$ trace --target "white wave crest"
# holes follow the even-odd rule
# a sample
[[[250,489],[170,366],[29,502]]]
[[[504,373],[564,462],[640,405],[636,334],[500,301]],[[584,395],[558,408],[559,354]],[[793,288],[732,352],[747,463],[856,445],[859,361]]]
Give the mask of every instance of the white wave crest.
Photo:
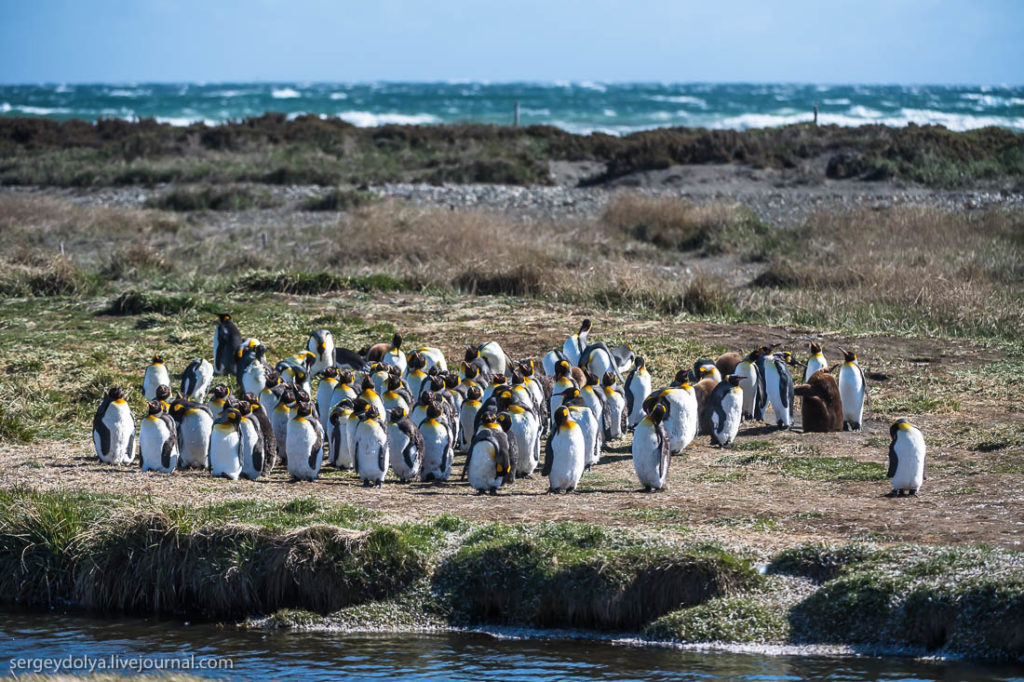
[[[291,88],[286,87],[279,89],[274,89],[271,94],[274,99],[285,99],[298,98],[302,96],[299,92]]]
[[[655,101],[676,103],[679,104],[690,104],[705,109],[708,107],[706,100],[701,98],[687,95],[670,96],[660,95],[655,95],[648,98]]]
[[[835,99],[824,99],[823,103],[827,105],[847,105],[851,104],[851,100],[847,98],[839,98]]]
[[[420,125],[431,124],[441,122],[438,117],[430,113],[404,114],[395,112],[377,113],[366,111],[344,111],[336,114],[341,118],[359,127],[371,127],[390,124],[401,125]]]
[[[334,92],[329,95],[331,100],[344,100],[348,98],[348,94],[343,92]]]
[[[847,114],[855,118],[876,119],[883,117],[885,115],[881,111],[860,105],[855,105],[848,110]]]
[[[136,97],[147,96],[151,94],[151,91],[143,89],[114,89],[105,93],[109,96],[114,97]]]
[[[5,103],[5,108],[2,108],[3,111],[17,111],[24,114],[46,116],[56,114],[67,114],[72,112],[71,109],[63,107],[41,107],[26,105],[17,105],[9,106]]]

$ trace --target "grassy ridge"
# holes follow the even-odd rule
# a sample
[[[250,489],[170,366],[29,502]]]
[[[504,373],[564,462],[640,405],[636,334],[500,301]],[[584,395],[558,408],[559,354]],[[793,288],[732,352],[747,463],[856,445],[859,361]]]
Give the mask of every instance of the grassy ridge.
[[[995,127],[956,133],[939,126],[888,127],[879,125],[854,128],[801,125],[745,131],[668,128],[615,137],[603,134],[576,135],[548,126],[513,128],[475,124],[357,128],[341,120],[307,115],[289,121],[284,114],[268,113],[262,116],[213,126],[197,123],[183,129],[145,119],[133,123],[109,118],[93,124],[77,120],[61,122],[40,118],[0,118],[0,184],[79,186],[245,181],[278,184],[358,184],[400,181],[493,183],[526,185],[549,183],[548,160],[603,161],[607,170],[586,182],[600,183],[639,171],[662,169],[675,164],[740,163],[762,168],[792,169],[824,157],[827,178],[889,179],[942,187],[967,186],[988,180],[1019,186],[1024,178],[1024,135]]]
[[[716,544],[679,542],[655,535],[574,523],[474,524],[449,516],[395,525],[379,522],[372,513],[349,506],[333,507],[308,497],[283,504],[248,501],[202,507],[153,506],[147,500],[77,493],[6,490],[0,496],[0,600],[36,606],[78,606],[104,613],[167,614],[212,618],[272,615],[263,626],[284,627],[327,623],[381,625],[498,623],[538,627],[567,626],[643,633],[647,638],[689,641],[870,644],[917,647],[976,658],[1017,659],[1024,657],[1024,561],[1019,553],[973,548],[802,545],[777,554],[764,577],[740,554]],[[789,575],[818,582],[794,593]]]

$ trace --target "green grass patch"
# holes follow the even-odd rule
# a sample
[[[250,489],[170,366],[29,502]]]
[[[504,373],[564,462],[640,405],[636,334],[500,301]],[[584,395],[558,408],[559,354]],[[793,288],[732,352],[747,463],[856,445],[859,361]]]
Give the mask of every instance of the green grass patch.
[[[750,455],[723,455],[716,462],[721,465],[745,467],[762,467],[772,469],[783,475],[808,480],[867,481],[884,480],[886,471],[882,464],[873,462],[861,462],[849,457],[803,456],[788,456],[757,453]]]
[[[789,635],[789,626],[785,610],[759,601],[751,596],[713,598],[700,605],[672,612],[658,619],[644,628],[644,635],[661,640],[672,640],[690,643],[699,642],[761,643],[786,641]]]
[[[171,211],[187,212],[196,211],[240,211],[261,208],[271,208],[281,205],[281,200],[265,190],[258,190],[242,187],[227,187],[205,186],[200,188],[180,187],[147,200],[147,207]]]

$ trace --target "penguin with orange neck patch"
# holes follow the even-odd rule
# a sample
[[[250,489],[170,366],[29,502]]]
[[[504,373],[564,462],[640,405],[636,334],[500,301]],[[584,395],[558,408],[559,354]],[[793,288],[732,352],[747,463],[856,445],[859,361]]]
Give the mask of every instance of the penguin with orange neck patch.
[[[123,465],[129,464],[135,459],[135,422],[121,387],[111,387],[106,391],[93,420],[93,439],[96,452],[101,461],[108,464]]]

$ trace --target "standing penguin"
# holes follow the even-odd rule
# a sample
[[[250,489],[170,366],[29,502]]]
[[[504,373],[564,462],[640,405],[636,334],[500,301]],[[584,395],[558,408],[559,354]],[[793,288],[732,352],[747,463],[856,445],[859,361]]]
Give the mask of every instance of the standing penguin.
[[[470,485],[481,494],[488,492],[495,496],[499,487],[504,483],[514,481],[515,471],[511,459],[509,437],[497,422],[492,412],[485,416],[485,422],[474,437],[466,460],[465,469]]]
[[[403,377],[414,400],[418,399],[422,388],[428,376],[425,370],[427,362],[427,358],[416,350],[408,354],[406,370]]]
[[[186,368],[182,375],[181,384],[181,393],[185,399],[203,403],[206,399],[206,394],[210,387],[214,374],[214,368],[207,360],[200,358],[194,358]]]
[[[228,397],[230,394],[230,388],[225,384],[219,384],[214,387],[207,405],[215,419],[219,418],[229,406],[228,401]]]
[[[781,344],[764,345],[758,350],[760,351],[755,360],[755,365],[757,370],[758,390],[759,402],[755,402],[754,409],[753,420],[763,422],[766,408],[768,404],[765,373],[766,371],[765,367],[771,352]],[[763,401],[760,401],[760,396],[763,396]]]
[[[152,357],[152,362],[145,371],[143,383],[144,396],[147,401],[153,401],[156,397],[156,391],[159,386],[171,386],[170,377],[162,356],[157,354]]]
[[[804,433],[815,432],[836,432],[842,430],[843,422],[843,415],[842,404],[836,379],[826,370],[819,370],[810,377],[808,382],[794,387],[794,395],[802,397],[802,428]]]
[[[427,407],[425,418],[419,426],[424,443],[423,456],[423,462],[420,474],[421,481],[447,481],[450,475],[454,456],[453,449],[454,445],[451,428],[442,417],[442,409],[437,403],[432,401]]]
[[[198,468],[205,469],[209,467],[209,449],[214,420],[209,408],[201,403],[179,397],[170,404],[170,413],[177,423],[178,434],[179,464],[180,468]]]
[[[328,425],[332,405],[331,401],[333,397],[334,390],[339,382],[337,369],[333,367],[327,367],[323,372],[317,386],[316,397],[317,411],[321,424]],[[326,441],[330,442],[329,435]]]
[[[529,477],[539,464],[541,455],[540,436],[540,423],[532,406],[524,401],[517,399],[505,408],[510,422],[509,436],[514,439],[517,453],[515,475]]]
[[[794,391],[792,376],[785,358],[779,354],[775,354],[765,359],[764,366],[766,392],[773,411],[778,428],[783,430],[791,427],[793,423]]]
[[[685,382],[676,387],[663,389],[652,393],[648,400],[656,396],[659,401],[664,403],[666,409],[661,421],[669,439],[669,448],[670,454],[679,454],[692,442],[697,433],[699,418],[696,394],[692,386]]]
[[[214,333],[213,342],[214,373],[220,375],[231,375],[235,374],[236,356],[237,350],[241,346],[243,338],[241,333],[230,314],[224,313],[217,315],[220,321]]]
[[[572,365],[577,365],[588,343],[587,339],[592,327],[591,319],[584,319],[578,332],[568,337],[563,344],[561,351]]]
[[[639,355],[635,360],[633,369],[628,376],[625,383],[625,391],[626,405],[628,416],[627,420],[629,428],[634,428],[644,416],[643,405],[651,390],[651,377],[645,366],[645,359]]]
[[[369,404],[362,412],[354,436],[354,460],[356,473],[363,482],[364,487],[381,487],[389,466],[389,452],[387,432],[378,419],[376,408]]]
[[[401,347],[404,338],[396,332],[393,337],[391,345],[388,349],[382,356],[380,361],[385,364],[396,368],[400,374],[405,372],[407,365],[407,359],[405,354]]]
[[[286,447],[288,426],[294,414],[293,412],[297,403],[295,390],[291,386],[284,384],[279,384],[275,389],[277,400],[270,417],[277,444],[277,461],[282,462],[287,462],[287,451]]]
[[[905,419],[901,418],[894,422],[890,428],[891,441],[889,451],[889,461],[887,475],[891,480],[892,490],[887,496],[896,498],[905,494],[915,497],[924,480],[926,445],[921,431]]]
[[[857,361],[857,355],[840,347],[839,350],[843,353],[844,362],[839,371],[838,385],[843,407],[843,430],[860,431],[862,423],[864,406],[867,395],[867,388],[863,372]]]
[[[250,418],[255,420],[262,442],[263,460],[263,474],[272,472],[277,462],[277,447],[276,438],[269,415],[255,394],[245,394],[250,406]]]
[[[764,383],[760,380],[758,368],[758,361],[763,353],[758,349],[751,352],[737,364],[733,373],[741,377],[740,385],[743,390],[743,402],[742,419],[751,421],[758,410],[763,410],[763,406],[767,398],[763,391]]]
[[[549,407],[548,411],[551,415],[562,403],[561,395],[565,393],[568,389],[578,388],[578,384],[573,378],[571,374],[571,365],[566,361],[560,361],[555,365],[554,372],[554,380],[551,393],[549,399]]]
[[[468,388],[466,398],[463,402],[459,417],[460,425],[460,432],[461,450],[468,452],[469,446],[475,433],[474,425],[482,405],[482,391],[479,386],[473,385]]]
[[[584,471],[586,453],[583,433],[577,424],[571,419],[568,407],[558,407],[553,414],[551,432],[546,444],[544,463],[542,473],[549,478],[549,493],[572,492],[576,487]]]
[[[171,473],[177,468],[179,456],[177,444],[177,425],[166,411],[164,405],[154,400],[147,404],[148,414],[142,419],[139,436],[141,463],[141,471],[156,471],[166,473]]]
[[[560,396],[562,403],[569,411],[572,421],[576,423],[583,433],[585,445],[585,455],[584,466],[588,469],[598,463],[600,459],[600,424],[593,413],[583,400],[578,389],[573,388],[567,390]]]
[[[328,439],[329,447],[329,463],[340,469],[351,469],[354,465],[350,452],[348,432],[349,426],[349,420],[353,412],[353,401],[348,398],[344,398],[335,405],[329,417],[329,435]]]
[[[333,368],[335,364],[335,345],[331,331],[324,329],[318,329],[311,333],[307,342],[307,350],[314,354],[314,360],[309,372],[314,375],[324,371],[329,368]]]
[[[213,476],[226,478],[232,480],[238,480],[242,470],[242,457],[241,453],[242,439],[239,427],[241,416],[238,410],[230,407],[219,420],[215,422],[210,441],[210,460]]]
[[[294,415],[288,422],[286,432],[286,451],[288,472],[295,480],[312,481],[317,479],[322,464],[323,452],[322,430],[313,418],[313,407],[310,402],[297,403]]]
[[[810,354],[806,365],[803,379],[804,383],[808,383],[812,375],[819,370],[828,370],[828,364],[826,359],[823,354],[823,350],[822,345],[814,342],[809,342]]]
[[[708,400],[706,408],[709,412],[711,427],[711,445],[719,444],[722,448],[730,445],[736,438],[742,418],[743,390],[740,385],[740,377],[736,375],[729,375],[725,380],[717,385]]]
[[[602,389],[604,393],[606,409],[604,422],[605,440],[610,442],[622,438],[627,427],[626,401],[624,391],[613,373],[607,371],[602,379]]]
[[[242,393],[252,393],[257,394],[265,387],[267,373],[270,369],[264,362],[266,348],[255,339],[251,339],[239,349],[236,364],[236,377],[237,383],[242,389]]]
[[[487,341],[476,348],[478,356],[485,361],[489,369],[492,374],[506,374],[510,367],[511,362],[508,356],[497,341]]]
[[[669,438],[663,423],[666,415],[666,405],[659,401],[636,427],[632,444],[632,457],[634,469],[639,480],[645,491],[660,490],[666,487],[671,456]]]
[[[388,414],[387,439],[391,467],[399,481],[406,482],[414,480],[418,477],[423,462],[423,438],[419,430],[408,417],[407,411],[397,407],[390,410]]]
[[[256,480],[262,476],[265,470],[266,463],[265,450],[265,442],[262,436],[260,422],[252,411],[252,405],[248,400],[239,401],[236,408],[240,415],[239,426],[239,431],[241,438],[240,453],[242,466],[240,476],[248,480]]]
[[[106,391],[93,420],[93,441],[97,455],[103,463],[118,465],[129,464],[135,459],[135,422],[124,396],[123,388],[113,387]]]

